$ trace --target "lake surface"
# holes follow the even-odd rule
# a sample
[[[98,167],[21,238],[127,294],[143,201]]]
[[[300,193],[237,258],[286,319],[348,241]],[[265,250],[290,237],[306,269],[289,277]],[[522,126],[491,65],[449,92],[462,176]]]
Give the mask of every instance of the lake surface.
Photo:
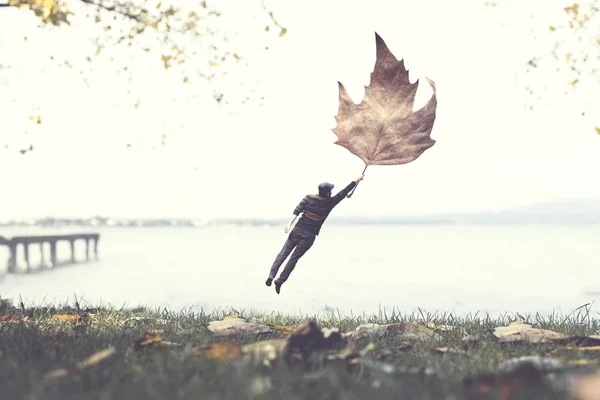
[[[27,305],[73,303],[74,296],[92,305],[104,304],[133,307],[140,305],[162,307],[178,311],[184,308],[212,310],[232,307],[245,310],[323,314],[327,306],[345,314],[373,314],[385,309],[388,314],[393,310],[410,313],[420,308],[430,312],[453,312],[460,315],[477,312],[495,314],[507,312],[550,314],[554,311],[567,314],[575,308],[600,298],[600,225],[331,225],[326,224],[314,245],[300,261],[279,296],[264,284],[271,264],[286,239],[282,227],[246,227],[226,226],[203,228],[100,228],[99,261],[60,267],[35,274],[18,275],[5,273],[8,250],[0,246],[0,297],[17,299],[21,296]],[[0,235],[70,233],[91,230],[78,228],[34,228],[2,228]],[[31,246],[32,265],[39,263],[39,247]],[[58,249],[59,258],[67,260],[69,252],[67,244]],[[82,241],[76,250],[77,258],[84,259],[85,249]]]

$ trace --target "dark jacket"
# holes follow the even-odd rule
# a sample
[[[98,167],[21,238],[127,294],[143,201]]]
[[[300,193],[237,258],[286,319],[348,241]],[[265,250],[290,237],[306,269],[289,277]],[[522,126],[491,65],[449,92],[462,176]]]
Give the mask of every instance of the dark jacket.
[[[296,227],[305,229],[318,235],[325,220],[334,207],[341,202],[356,185],[356,182],[352,181],[351,183],[334,196],[327,198],[311,194],[304,197],[294,210],[293,214],[298,215],[301,213],[303,214],[296,225]]]

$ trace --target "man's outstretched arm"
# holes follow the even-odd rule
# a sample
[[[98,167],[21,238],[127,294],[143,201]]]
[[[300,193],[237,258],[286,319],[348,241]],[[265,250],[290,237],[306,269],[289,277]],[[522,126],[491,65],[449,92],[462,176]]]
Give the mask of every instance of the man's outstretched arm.
[[[364,175],[361,175],[353,181],[333,197],[333,201],[336,205],[344,199],[347,195],[364,177]]]
[[[292,225],[295,220],[300,213],[304,212],[305,209],[308,201],[307,196],[305,196],[300,203],[296,206],[290,219],[287,225],[285,227],[283,232],[288,233],[291,228]]]
[[[290,230],[293,223],[297,217],[297,215],[293,214],[288,223],[285,227],[284,230],[285,233],[288,233]]]

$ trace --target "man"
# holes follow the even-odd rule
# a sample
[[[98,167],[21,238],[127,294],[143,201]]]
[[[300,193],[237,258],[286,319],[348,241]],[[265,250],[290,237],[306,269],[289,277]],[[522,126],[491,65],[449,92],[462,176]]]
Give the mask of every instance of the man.
[[[283,247],[277,256],[270,270],[269,276],[265,283],[270,286],[283,262],[294,249],[294,251],[279,278],[275,280],[275,290],[279,294],[282,285],[289,277],[299,259],[310,249],[319,233],[322,225],[334,207],[342,201],[347,195],[365,176],[361,175],[333,197],[331,195],[331,191],[335,185],[325,182],[318,185],[319,195],[306,195],[296,207],[290,220],[284,229],[285,234],[289,232],[293,223],[299,214],[303,214],[294,228],[289,234],[287,239]]]

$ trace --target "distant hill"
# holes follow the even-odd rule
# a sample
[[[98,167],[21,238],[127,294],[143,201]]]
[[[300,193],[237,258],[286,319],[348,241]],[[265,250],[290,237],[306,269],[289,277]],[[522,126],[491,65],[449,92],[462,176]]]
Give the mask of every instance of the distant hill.
[[[356,217],[331,217],[331,223],[385,224],[473,224],[484,223],[489,224],[524,223],[555,223],[600,224],[600,199],[598,200],[569,200],[545,202],[494,212],[436,214],[417,217],[380,217],[376,218]]]
[[[449,214],[433,216],[429,218],[442,219],[449,219],[457,223],[590,223],[595,224],[600,223],[600,199],[598,200],[566,200],[546,202],[539,203],[496,212],[472,213]]]

